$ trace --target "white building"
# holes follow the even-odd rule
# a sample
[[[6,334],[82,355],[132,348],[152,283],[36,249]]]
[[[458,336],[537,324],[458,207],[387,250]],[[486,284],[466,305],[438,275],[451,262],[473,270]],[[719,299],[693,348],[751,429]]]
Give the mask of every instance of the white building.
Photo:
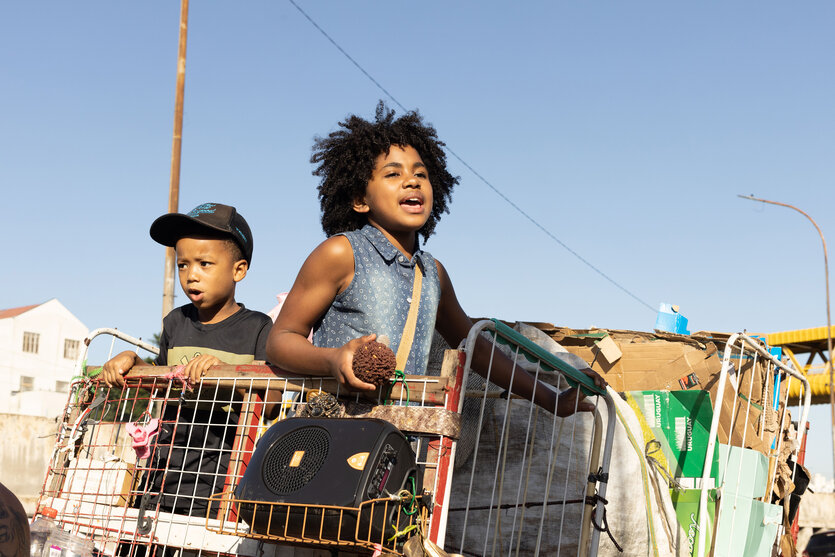
[[[67,401],[69,386],[88,330],[84,324],[70,312],[55,298],[41,304],[0,310],[0,411],[36,416],[55,417],[62,411]]]

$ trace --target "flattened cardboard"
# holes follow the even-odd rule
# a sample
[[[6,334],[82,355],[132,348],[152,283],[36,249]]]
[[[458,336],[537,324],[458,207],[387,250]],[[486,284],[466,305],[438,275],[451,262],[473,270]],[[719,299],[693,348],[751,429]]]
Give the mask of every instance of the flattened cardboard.
[[[622,355],[616,362],[611,363],[602,358],[595,358],[593,347],[562,344],[567,350],[578,355],[586,361],[593,362],[592,368],[603,376],[612,387],[619,392],[629,391],[666,390],[672,391],[704,388],[704,378],[720,371],[721,363],[716,354],[716,347],[710,342],[704,351],[691,344],[658,339],[649,341],[638,342],[624,341],[614,337],[613,341],[619,349]]]
[[[675,509],[677,519],[687,537],[679,542],[680,555],[693,556],[698,555],[699,525],[699,502],[701,493],[701,489],[687,489],[678,491],[674,490],[670,492],[672,503]],[[709,542],[712,538],[713,523],[715,519],[716,497],[716,490],[712,489],[708,492],[707,508],[708,514],[705,539]]]
[[[714,557],[771,557],[772,548],[782,516],[782,507],[755,500],[744,496],[724,492],[720,504],[714,553]]]
[[[755,499],[764,496],[767,489],[769,466],[768,459],[760,452],[719,443],[718,447],[719,459],[719,468],[718,483],[722,488],[723,494],[733,494]]]
[[[660,444],[674,477],[702,478],[711,422],[713,414],[708,393],[699,390],[695,391],[643,391],[631,393],[648,426]],[[716,450],[713,456],[710,477],[717,478],[718,456]]]
[[[735,394],[731,381],[726,381],[719,417],[719,425],[717,436],[718,442],[741,447],[751,448],[768,456],[768,445],[758,437],[758,428],[762,414],[761,410],[754,405],[750,405],[747,400]],[[718,391],[718,372],[707,379],[701,378],[708,390],[715,410]]]
[[[592,348],[595,339],[564,336],[562,345],[569,351],[592,363],[592,368],[603,376],[613,389],[619,392],[661,390],[665,391],[694,390],[707,390],[710,394],[715,412],[722,353],[716,344],[705,339],[704,343],[677,341],[648,337],[644,335],[613,335],[612,339],[622,353],[622,357],[612,364],[603,358],[596,358]],[[735,367],[741,369],[741,384],[739,392],[747,396],[750,386],[752,405],[744,398],[734,397],[732,385],[727,382],[719,419],[718,441],[753,449],[767,455],[768,444],[758,438],[759,424],[762,410],[754,406],[762,402],[763,385],[765,381],[765,368],[761,365],[753,366],[753,360],[745,360],[740,367],[738,359]],[[747,427],[745,417],[747,410],[748,414]]]
[[[613,364],[621,358],[623,354],[617,345],[608,334],[607,335],[594,342],[592,349],[596,359],[603,359],[608,363]]]

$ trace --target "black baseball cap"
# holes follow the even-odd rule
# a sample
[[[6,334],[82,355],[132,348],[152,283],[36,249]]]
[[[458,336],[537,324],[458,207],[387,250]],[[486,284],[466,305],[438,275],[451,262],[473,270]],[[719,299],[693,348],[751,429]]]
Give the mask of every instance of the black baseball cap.
[[[157,218],[150,227],[150,234],[153,240],[165,246],[175,247],[177,241],[186,236],[206,234],[217,235],[218,232],[231,238],[240,248],[247,263],[251,264],[253,245],[252,233],[245,219],[238,213],[234,207],[217,203],[203,203],[185,214],[177,213],[168,213]]]

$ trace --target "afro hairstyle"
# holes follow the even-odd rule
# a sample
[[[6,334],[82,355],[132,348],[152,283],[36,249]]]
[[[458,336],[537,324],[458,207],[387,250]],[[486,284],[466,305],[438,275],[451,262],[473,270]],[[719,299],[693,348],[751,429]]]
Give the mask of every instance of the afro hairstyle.
[[[316,137],[310,162],[316,165],[313,174],[321,178],[318,193],[322,213],[321,222],[325,234],[329,236],[361,228],[367,223],[367,215],[353,211],[353,202],[364,197],[378,155],[389,152],[391,146],[411,146],[417,151],[424,163],[432,186],[434,201],[432,211],[427,221],[418,232],[425,240],[431,236],[443,213],[447,213],[452,191],[459,180],[447,171],[444,143],[437,138],[436,130],[430,124],[425,124],[417,111],[410,111],[395,120],[394,111],[387,108],[382,100],[377,104],[375,121],[371,122],[352,114],[339,124],[340,128],[325,137]]]

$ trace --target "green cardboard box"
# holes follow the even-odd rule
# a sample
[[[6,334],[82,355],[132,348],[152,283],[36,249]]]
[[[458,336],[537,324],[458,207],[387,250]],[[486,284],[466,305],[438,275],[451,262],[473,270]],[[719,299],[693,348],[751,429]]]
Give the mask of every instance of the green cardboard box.
[[[694,556],[698,555],[699,527],[699,502],[701,490],[697,489],[685,489],[683,490],[671,490],[671,498],[676,514],[677,520],[681,526],[685,537],[679,541],[680,555]],[[708,492],[707,506],[708,516],[705,538],[707,545],[711,543],[716,504],[716,490],[711,488]]]
[[[677,477],[700,478],[703,474],[706,451],[713,413],[709,392],[700,390],[686,391],[635,391],[629,393],[635,400],[643,415],[644,420],[661,445],[662,450],[671,468],[670,472]],[[716,478],[717,474],[718,451],[714,451],[710,477]]]

